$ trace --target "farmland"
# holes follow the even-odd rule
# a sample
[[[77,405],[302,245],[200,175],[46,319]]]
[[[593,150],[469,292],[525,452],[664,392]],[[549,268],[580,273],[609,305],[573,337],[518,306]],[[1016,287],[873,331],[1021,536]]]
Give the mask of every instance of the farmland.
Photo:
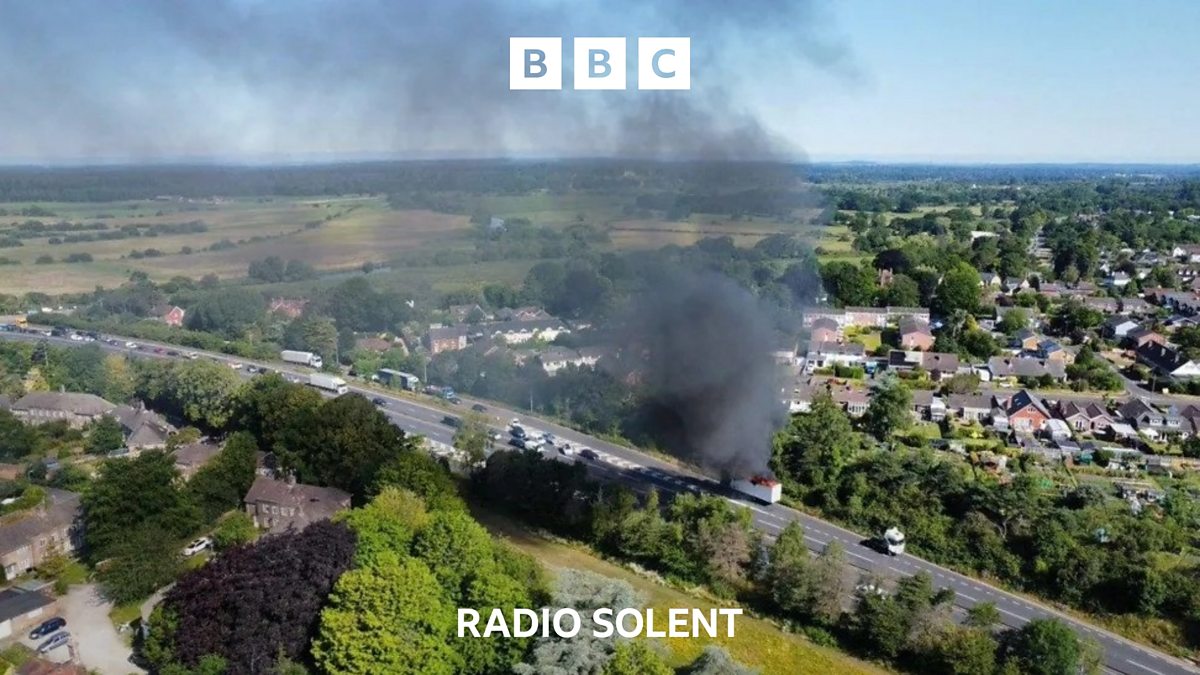
[[[117,286],[138,271],[159,282],[180,275],[195,279],[210,274],[226,280],[245,277],[249,263],[270,256],[304,261],[324,272],[357,269],[364,263],[390,264],[392,271],[376,278],[385,285],[422,287],[441,290],[477,285],[486,280],[519,281],[535,259],[474,262],[452,258],[430,265],[438,252],[468,254],[474,249],[475,227],[468,216],[414,208],[392,208],[384,196],[350,196],[346,197],[202,199],[163,198],[122,202],[0,203],[0,285],[9,293],[41,292],[53,295]],[[475,212],[528,221],[532,226],[558,230],[583,222],[605,233],[607,249],[630,250],[689,245],[707,237],[729,236],[738,246],[749,246],[778,231],[796,234],[822,247],[828,257],[853,256],[842,232],[809,224],[820,216],[817,210],[802,212],[788,220],[696,214],[675,221],[624,213],[623,200],[606,195],[533,193],[528,195],[479,197],[470,204]]]

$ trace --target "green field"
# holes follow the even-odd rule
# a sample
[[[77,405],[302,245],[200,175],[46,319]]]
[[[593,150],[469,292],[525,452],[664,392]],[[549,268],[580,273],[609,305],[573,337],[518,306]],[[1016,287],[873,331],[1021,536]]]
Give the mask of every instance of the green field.
[[[834,649],[816,645],[800,635],[785,632],[772,622],[744,615],[737,619],[735,638],[674,638],[658,641],[673,667],[681,667],[693,662],[707,644],[715,643],[725,648],[737,660],[760,671],[764,675],[827,675],[831,673],[846,674],[881,675],[888,671]],[[686,593],[599,558],[582,548],[549,540],[533,533],[507,519],[494,514],[476,512],[475,516],[491,530],[534,557],[549,570],[581,569],[628,582],[646,599],[646,606],[654,608],[656,615],[670,608],[693,607],[705,610],[723,605],[692,593]]]

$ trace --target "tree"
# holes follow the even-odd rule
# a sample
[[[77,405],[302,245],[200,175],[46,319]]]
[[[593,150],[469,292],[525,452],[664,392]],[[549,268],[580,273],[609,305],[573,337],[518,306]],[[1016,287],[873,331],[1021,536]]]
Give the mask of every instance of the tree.
[[[37,435],[33,428],[25,424],[6,409],[0,409],[0,458],[10,460],[22,457],[34,450],[34,446],[37,441]]]
[[[221,519],[212,534],[213,543],[215,548],[218,552],[225,551],[234,547],[252,542],[258,537],[258,531],[251,517],[243,511],[234,511]]]
[[[97,571],[97,579],[106,598],[116,604],[131,603],[148,597],[158,589],[174,580],[180,569],[179,538],[172,533],[164,530],[156,524],[150,523],[122,533],[122,537],[112,545],[110,560]]]
[[[771,469],[791,487],[801,493],[823,490],[834,483],[843,469],[860,446],[860,441],[845,413],[827,394],[814,398],[810,412],[794,415],[788,428],[776,437]]]
[[[123,446],[125,441],[123,426],[114,418],[105,414],[90,425],[86,446],[89,453],[96,454],[107,454]]]
[[[715,645],[706,645],[701,655],[685,670],[685,675],[756,675],[757,672],[737,662],[722,647]]]
[[[461,657],[452,647],[451,637],[455,627],[455,613],[429,568],[417,559],[393,559],[371,567],[347,571],[335,584],[327,606],[321,613],[319,631],[312,645],[313,659],[323,672],[371,674],[381,672],[418,675],[454,674],[461,663]]]
[[[241,381],[233,370],[223,364],[205,360],[193,360],[175,365],[169,372],[167,383],[168,395],[185,418],[195,423],[214,429],[224,428],[232,411],[233,396]]]
[[[314,417],[323,402],[321,395],[313,388],[289,382],[276,372],[253,379],[240,388],[234,397],[230,421],[234,427],[247,431],[255,437],[262,448],[272,450],[282,447],[286,448],[300,442],[305,432],[303,421]]]
[[[804,531],[798,522],[793,521],[780,533],[770,550],[768,567],[766,573],[766,585],[776,606],[786,614],[803,617],[808,615],[812,598],[812,573],[809,551],[804,541]]]
[[[921,293],[917,282],[907,275],[901,274],[895,274],[889,284],[880,290],[880,304],[885,306],[904,307],[913,307],[921,305]]]
[[[993,675],[996,671],[996,662],[997,642],[988,631],[979,629],[948,627],[939,631],[930,649],[927,658],[931,666],[931,672],[949,675]]]
[[[933,302],[932,308],[941,315],[948,315],[958,311],[963,311],[969,314],[973,313],[978,309],[980,292],[980,275],[969,263],[961,262],[945,273],[937,289]]]
[[[433,514],[428,524],[417,534],[413,544],[413,554],[428,565],[451,601],[457,603],[462,597],[464,581],[474,572],[481,568],[491,560],[491,540],[487,532],[468,513],[461,511],[441,511]]]
[[[412,492],[394,487],[387,487],[365,505],[345,513],[342,519],[357,535],[355,557],[357,567],[366,567],[386,553],[402,556],[408,554],[416,533],[428,525],[430,518],[423,501]]]
[[[913,421],[911,412],[912,396],[906,385],[895,378],[888,378],[874,392],[863,419],[864,429],[882,441],[889,439],[894,432],[906,429],[912,425]]]
[[[111,557],[115,546],[128,538],[129,533],[141,527],[157,526],[169,538],[183,538],[195,531],[201,521],[199,511],[176,486],[178,475],[173,458],[162,451],[149,450],[134,458],[111,459],[102,463],[96,479],[81,500],[86,555],[92,562]]]
[[[1003,314],[1000,320],[996,325],[997,330],[1007,335],[1012,336],[1018,332],[1029,327],[1030,323],[1029,313],[1023,308],[1011,308]]]
[[[244,432],[237,432],[229,436],[222,448],[210,462],[198,470],[187,483],[187,491],[196,505],[204,512],[206,519],[213,519],[228,510],[235,509],[239,506],[254,480],[256,469],[258,447],[251,435]]]
[[[490,443],[490,430],[486,419],[482,414],[470,413],[461,418],[462,423],[455,433],[453,439],[453,447],[466,454],[472,467],[481,466],[486,459]]]
[[[1075,675],[1078,671],[1082,651],[1078,637],[1066,624],[1054,619],[1034,619],[1009,635],[1006,641],[1005,660],[1017,667],[1018,672],[1034,675]]]
[[[260,318],[265,310],[265,302],[261,294],[249,289],[235,288],[225,288],[204,293],[187,312],[185,322],[187,327],[193,330],[217,333],[233,339],[238,337],[247,326]],[[200,282],[204,285],[204,279]]]
[[[856,306],[871,305],[875,292],[875,277],[869,266],[860,266],[844,261],[833,261],[821,267],[820,275],[825,289],[836,304],[840,306]]]
[[[978,628],[989,629],[1001,622],[1001,615],[993,602],[981,602],[968,609],[965,622],[967,626]]]
[[[264,538],[251,545],[230,549],[182,577],[167,593],[157,609],[147,647],[159,667],[169,661],[193,668],[205,655],[216,654],[227,659],[229,672],[263,672],[283,657],[294,660],[305,656],[317,631],[321,609],[336,582],[350,566],[354,551],[354,534],[342,524],[325,521],[313,523],[300,532],[291,532]],[[387,590],[400,599],[396,588]],[[429,577],[431,591],[438,592]]]
[[[611,659],[606,665],[603,671],[603,675],[674,675],[674,669],[668,666],[661,656],[649,647],[645,640],[629,640],[618,643]]]
[[[389,488],[398,488],[416,493],[431,510],[464,509],[456,484],[445,466],[426,453],[405,451],[398,456],[388,461],[380,470],[371,489],[371,494],[378,494]]]

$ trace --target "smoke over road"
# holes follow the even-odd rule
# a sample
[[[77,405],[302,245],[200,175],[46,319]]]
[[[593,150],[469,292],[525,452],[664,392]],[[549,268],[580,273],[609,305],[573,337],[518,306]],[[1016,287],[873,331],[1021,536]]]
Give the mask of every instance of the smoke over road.
[[[779,398],[780,371],[769,354],[774,343],[771,324],[755,296],[727,278],[716,274],[678,271],[667,274],[656,287],[641,297],[620,322],[619,339],[630,355],[623,365],[636,371],[646,402],[641,423],[651,429],[669,451],[706,468],[736,477],[767,472],[773,434],[786,417]]]

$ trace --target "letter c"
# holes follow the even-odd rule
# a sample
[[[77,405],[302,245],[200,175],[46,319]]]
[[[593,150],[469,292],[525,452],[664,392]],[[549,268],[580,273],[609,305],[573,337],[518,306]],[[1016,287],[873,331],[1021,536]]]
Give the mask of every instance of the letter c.
[[[674,70],[669,71],[665,71],[660,68],[659,61],[664,54],[675,56],[676,53],[674,49],[661,49],[654,54],[651,64],[653,70],[658,77],[663,78],[673,78],[676,74]]]

